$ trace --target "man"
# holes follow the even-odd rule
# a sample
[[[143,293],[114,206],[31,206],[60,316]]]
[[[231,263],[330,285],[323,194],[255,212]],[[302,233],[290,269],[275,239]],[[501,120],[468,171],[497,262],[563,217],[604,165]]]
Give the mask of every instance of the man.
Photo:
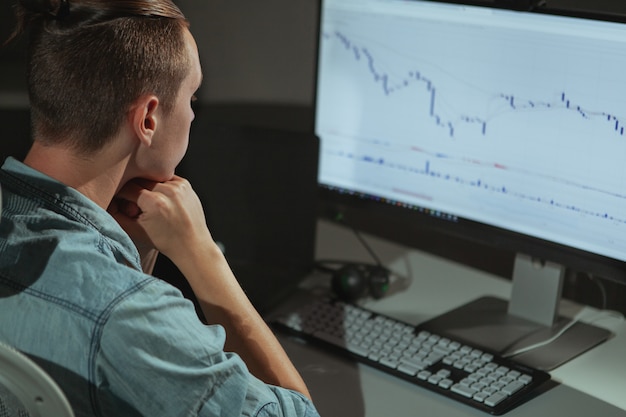
[[[48,371],[68,397],[77,416],[241,416],[317,416],[306,387],[276,339],[246,298],[207,228],[201,204],[187,181],[173,174],[186,149],[193,115],[191,103],[202,78],[197,48],[183,15],[170,0],[22,0],[17,7],[18,33],[28,32],[28,79],[34,142],[23,163],[8,158],[0,171],[4,205],[0,225],[0,339],[27,353]],[[188,280],[211,326],[201,324],[192,305],[176,289],[149,275],[158,251],[172,260]]]

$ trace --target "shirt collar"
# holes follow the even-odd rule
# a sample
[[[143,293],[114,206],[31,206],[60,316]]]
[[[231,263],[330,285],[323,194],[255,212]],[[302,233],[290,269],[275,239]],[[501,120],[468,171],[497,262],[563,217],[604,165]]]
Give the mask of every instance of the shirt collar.
[[[67,186],[56,180],[24,164],[9,156],[1,168],[7,175],[22,195],[27,195],[32,198],[42,199],[49,208],[98,231],[109,243],[114,250],[128,263],[137,269],[141,270],[139,255],[134,244],[128,235],[109,213],[77,190]]]

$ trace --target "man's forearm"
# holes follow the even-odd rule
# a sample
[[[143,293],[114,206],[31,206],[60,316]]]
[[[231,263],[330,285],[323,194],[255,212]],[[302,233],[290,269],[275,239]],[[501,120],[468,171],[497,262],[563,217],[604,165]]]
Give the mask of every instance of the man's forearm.
[[[242,357],[252,374],[267,383],[295,390],[310,398],[307,387],[280,344],[265,322],[252,305],[237,281],[220,251],[215,247],[205,253],[195,255],[191,254],[178,266],[188,280],[202,308],[205,317],[212,323],[223,325],[226,331],[226,350],[233,351]]]

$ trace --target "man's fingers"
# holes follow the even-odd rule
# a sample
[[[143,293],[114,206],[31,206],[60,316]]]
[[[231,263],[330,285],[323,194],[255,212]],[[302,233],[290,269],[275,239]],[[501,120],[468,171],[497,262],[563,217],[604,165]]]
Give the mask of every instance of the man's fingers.
[[[148,190],[152,191],[159,183],[154,181],[142,178],[136,178],[132,180],[131,179],[130,183],[136,184],[145,189]]]
[[[117,204],[118,211],[128,217],[133,218],[137,218],[142,212],[142,211],[137,204],[131,201],[123,199],[118,199]]]
[[[144,188],[137,184],[131,181],[127,183],[120,189],[116,195],[116,198],[129,201],[135,203],[138,201],[140,194]]]
[[[133,203],[138,204],[141,194],[146,191],[152,191],[158,183],[149,180],[139,179],[134,179],[126,183],[119,191],[115,196],[119,199],[126,200]]]

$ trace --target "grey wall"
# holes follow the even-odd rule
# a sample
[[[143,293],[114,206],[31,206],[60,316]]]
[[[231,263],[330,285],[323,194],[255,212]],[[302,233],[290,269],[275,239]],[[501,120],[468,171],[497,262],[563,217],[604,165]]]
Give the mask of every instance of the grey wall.
[[[201,88],[201,101],[206,102],[269,102],[293,104],[309,104],[312,100],[314,76],[314,59],[318,0],[176,0],[178,4],[192,22],[192,31],[198,42],[206,80]],[[599,10],[626,14],[626,2],[611,0],[546,0],[550,7],[568,9]]]
[[[205,80],[200,92],[200,100],[205,103],[252,102],[307,105],[311,103],[314,75],[314,59],[318,0],[175,0],[191,21],[192,31],[198,42],[205,76]],[[20,48],[0,49],[0,107],[4,106],[2,98],[15,97],[7,101],[24,102],[15,98],[24,87],[23,70],[19,63]],[[626,2],[615,0],[546,0],[549,6],[570,9],[592,9],[626,14]],[[0,3],[0,34],[4,40],[13,24],[11,6],[16,0],[5,0]]]
[[[188,0],[178,0],[178,4],[191,22],[191,30],[198,42],[205,78],[199,95],[202,102],[261,102],[307,104],[311,103],[314,75],[314,61],[318,0],[212,0],[208,1]]]
[[[317,0],[175,0],[192,23],[191,29],[198,43],[205,77],[199,96],[201,102],[209,103],[236,102],[267,102],[283,104],[310,104],[312,97],[317,9]],[[23,61],[23,41],[6,48],[0,49],[0,107],[26,106]],[[15,0],[0,2],[0,36],[5,40],[14,25],[11,5]]]

